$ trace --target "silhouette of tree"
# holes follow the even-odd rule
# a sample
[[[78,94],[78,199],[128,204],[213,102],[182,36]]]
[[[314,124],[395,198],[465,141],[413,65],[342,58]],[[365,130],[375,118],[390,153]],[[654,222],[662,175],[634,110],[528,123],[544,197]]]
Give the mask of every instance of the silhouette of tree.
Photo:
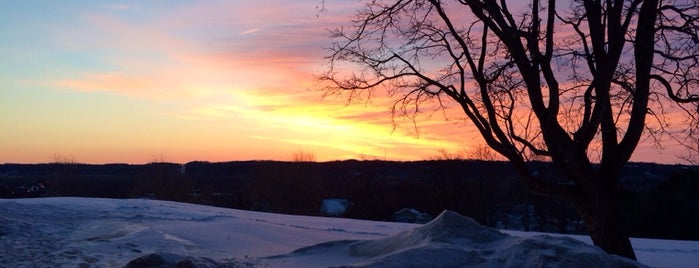
[[[466,159],[464,152],[456,152],[452,153],[448,151],[445,149],[439,149],[435,155],[429,157],[429,160],[462,160]]]
[[[331,31],[334,44],[330,49],[328,69],[318,79],[328,83],[324,94],[347,94],[350,101],[371,97],[381,90],[393,98],[392,115],[413,117],[425,110],[459,108],[491,148],[510,161],[531,192],[559,198],[573,204],[584,220],[594,243],[608,252],[634,259],[635,255],[619,219],[617,194],[620,169],[628,162],[643,134],[659,143],[666,134],[694,139],[696,132],[676,134],[669,130],[669,114],[684,113],[688,121],[696,126],[699,97],[699,74],[698,1],[630,0],[575,0],[566,7],[558,7],[559,1],[501,1],[369,0],[356,14],[350,26]],[[555,180],[541,178],[527,168],[528,154],[549,157],[562,177]]]
[[[305,151],[300,149],[298,150],[292,154],[292,161],[295,162],[315,162],[316,160],[316,154],[310,151]]]
[[[486,145],[480,144],[479,144],[470,149],[467,153],[467,159],[492,161],[501,160],[498,156],[491,148]]]

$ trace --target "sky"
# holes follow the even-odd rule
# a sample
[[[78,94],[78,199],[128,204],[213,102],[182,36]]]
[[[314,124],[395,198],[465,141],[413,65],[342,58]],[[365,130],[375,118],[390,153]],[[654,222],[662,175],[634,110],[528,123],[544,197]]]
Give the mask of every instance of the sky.
[[[293,1],[182,1],[175,0],[131,1],[0,1],[0,163],[37,163],[67,160],[84,163],[127,163],[253,160],[292,160],[294,154],[301,151],[310,153],[320,161],[355,159],[416,160],[431,158],[441,151],[455,152],[466,151],[483,143],[468,123],[460,120],[447,120],[439,113],[424,115],[416,122],[399,118],[393,124],[387,99],[377,98],[370,102],[350,104],[342,97],[324,97],[315,76],[324,70],[330,42],[328,30],[348,24],[353,12],[362,6],[359,1],[325,1],[323,13],[318,10],[319,0]],[[641,144],[631,161],[679,163],[677,146],[667,146],[662,152],[649,144]]]

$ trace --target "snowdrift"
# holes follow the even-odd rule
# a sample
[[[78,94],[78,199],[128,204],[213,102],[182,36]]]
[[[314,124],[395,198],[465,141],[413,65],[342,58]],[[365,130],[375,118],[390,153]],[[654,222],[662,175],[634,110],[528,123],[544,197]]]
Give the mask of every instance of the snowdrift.
[[[630,267],[648,267],[639,263],[620,257],[606,254],[600,249],[571,238],[562,237],[558,238],[544,235],[527,238],[513,237],[494,229],[482,226],[470,219],[451,211],[446,211],[429,223],[383,239],[360,241],[336,241],[300,249],[287,256],[280,256],[275,258],[292,258],[307,255],[319,255],[324,252],[335,251],[345,251],[350,255],[356,257],[367,257],[368,259],[355,264],[347,265],[342,267]]]
[[[331,218],[271,214],[165,201],[133,199],[63,198],[0,199],[0,267],[645,267],[641,264],[606,254],[590,244],[588,236],[543,235],[486,228],[453,212],[446,211],[430,223],[423,225]],[[653,267],[695,267],[699,260],[699,242],[644,239],[633,238],[632,243],[640,261]]]

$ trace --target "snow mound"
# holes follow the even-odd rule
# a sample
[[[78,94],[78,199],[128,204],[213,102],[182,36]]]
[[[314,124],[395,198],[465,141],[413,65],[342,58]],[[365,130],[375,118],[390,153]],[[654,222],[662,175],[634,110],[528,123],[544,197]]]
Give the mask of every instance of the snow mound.
[[[93,223],[85,224],[75,231],[72,236],[74,240],[83,241],[81,240],[90,241],[107,241],[125,239],[135,236],[144,231],[148,230],[148,227],[139,224],[115,221],[116,222],[98,223]]]
[[[325,243],[297,250],[292,253],[297,256],[307,254],[317,254],[335,247],[346,247],[350,257],[365,257],[355,264],[342,267],[647,267],[639,263],[613,255],[608,255],[598,248],[570,238],[560,238],[542,235],[528,238],[513,237],[494,229],[482,226],[470,219],[451,211],[445,211],[430,223],[381,239],[349,242],[345,241]]]
[[[245,267],[231,263],[229,264],[221,263],[209,258],[183,256],[171,253],[152,253],[135,259],[126,264],[123,268],[167,268],[171,267],[194,268],[213,268],[236,267]]]
[[[413,248],[417,246],[424,246],[432,243],[455,244],[467,243],[472,245],[489,243],[504,238],[508,236],[495,229],[482,226],[477,223],[472,219],[464,217],[453,211],[445,211],[434,220],[422,226],[396,234],[396,235],[382,239],[376,240],[358,242],[350,247],[350,254],[354,256],[365,256],[372,257],[385,254],[398,252],[402,250]]]

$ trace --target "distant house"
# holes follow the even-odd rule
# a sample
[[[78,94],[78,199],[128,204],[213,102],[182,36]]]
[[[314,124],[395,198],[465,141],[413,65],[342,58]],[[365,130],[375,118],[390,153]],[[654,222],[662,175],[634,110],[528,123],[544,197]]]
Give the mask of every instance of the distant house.
[[[45,195],[47,191],[46,187],[41,183],[40,183],[29,185],[23,184],[14,188],[11,194],[12,198],[16,198],[37,197]]]
[[[335,217],[339,217],[343,215],[347,210],[351,204],[350,200],[344,199],[323,199],[320,212],[324,216]]]
[[[432,220],[432,216],[427,213],[421,212],[415,209],[409,208],[403,208],[393,214],[391,218],[393,222],[414,223],[423,224],[428,222]]]

